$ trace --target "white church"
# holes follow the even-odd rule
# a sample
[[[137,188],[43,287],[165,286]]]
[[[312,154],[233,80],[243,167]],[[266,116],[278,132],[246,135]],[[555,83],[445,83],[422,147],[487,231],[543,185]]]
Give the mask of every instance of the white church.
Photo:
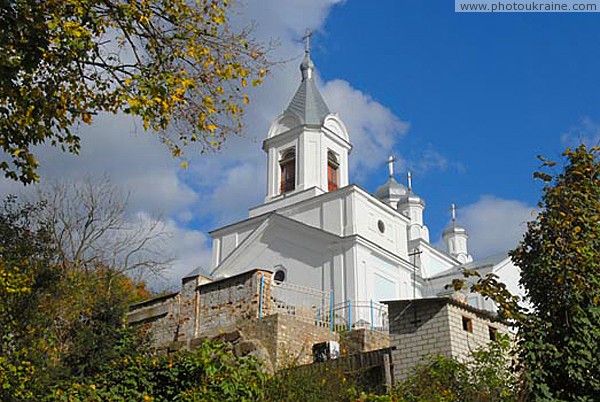
[[[373,194],[354,184],[349,184],[348,159],[352,150],[351,135],[338,115],[330,111],[320,93],[314,78],[314,66],[308,49],[300,66],[301,82],[291,101],[283,113],[275,119],[262,146],[267,156],[267,189],[264,203],[250,209],[248,219],[212,231],[213,251],[211,276],[216,279],[229,277],[258,268],[273,272],[276,281],[332,293],[335,304],[347,301],[379,301],[430,297],[450,293],[445,287],[454,278],[460,278],[463,269],[476,269],[483,274],[494,272],[514,294],[519,294],[518,283],[519,271],[506,254],[475,261],[469,253],[467,231],[456,222],[454,210],[451,224],[443,232],[444,250],[438,249],[430,243],[429,231],[424,221],[425,201],[413,191],[409,173],[406,186],[395,179],[392,157],[389,162],[389,179]],[[469,305],[481,309],[493,310],[492,302],[484,301],[478,294],[467,295]]]

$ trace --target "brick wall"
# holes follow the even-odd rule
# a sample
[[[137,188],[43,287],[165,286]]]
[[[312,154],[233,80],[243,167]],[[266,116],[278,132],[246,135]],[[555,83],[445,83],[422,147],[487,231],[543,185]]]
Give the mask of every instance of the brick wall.
[[[155,347],[160,350],[170,348],[173,342],[182,343],[184,347],[193,339],[203,336],[215,336],[225,330],[235,327],[239,319],[250,319],[259,316],[260,283],[263,276],[266,278],[263,290],[265,301],[270,299],[270,279],[271,273],[267,271],[255,270],[228,278],[213,282],[202,276],[184,278],[181,291],[149,300],[132,306],[128,315],[128,322],[132,324],[143,325],[151,332]]]
[[[471,352],[484,345],[490,341],[489,327],[493,327],[500,333],[507,333],[507,326],[492,321],[488,313],[470,307],[448,298],[431,298],[429,299],[405,300],[388,302],[390,322],[390,346],[394,348],[392,355],[394,370],[394,377],[396,381],[404,379],[423,358],[429,355],[442,355],[463,360],[467,358]],[[463,316],[466,320],[467,330],[463,329]]]
[[[264,300],[270,300],[270,280],[271,272],[257,270],[197,287],[198,305],[195,336],[208,336],[216,334],[225,329],[236,326],[238,321],[259,317],[261,277],[265,277],[263,288]],[[267,313],[264,309],[267,303],[263,303],[263,314]]]
[[[180,299],[179,293],[175,293],[159,297],[133,305],[127,316],[128,323],[142,326],[150,332],[158,350],[166,349],[170,343],[177,340]]]
[[[508,329],[506,325],[498,322],[494,322],[484,317],[470,309],[449,303],[448,308],[452,353],[452,356],[464,361],[470,356],[472,352],[486,345],[490,340],[490,328],[492,328],[498,333],[508,333]],[[463,328],[463,318],[470,321],[470,331]]]

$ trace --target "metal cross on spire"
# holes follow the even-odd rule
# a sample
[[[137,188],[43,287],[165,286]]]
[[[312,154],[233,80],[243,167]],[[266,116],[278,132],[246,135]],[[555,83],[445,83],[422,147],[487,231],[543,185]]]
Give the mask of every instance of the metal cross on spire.
[[[388,158],[388,162],[389,176],[391,179],[394,175],[394,163],[396,159],[391,155]]]
[[[305,41],[305,51],[306,53],[310,53],[310,37],[314,34],[312,33],[314,32],[307,28],[306,31],[305,35],[301,39]]]

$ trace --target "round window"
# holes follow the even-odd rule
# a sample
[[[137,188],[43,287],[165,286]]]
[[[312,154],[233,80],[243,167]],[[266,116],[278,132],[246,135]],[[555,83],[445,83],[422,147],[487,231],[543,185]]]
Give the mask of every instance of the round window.
[[[277,270],[274,275],[273,278],[276,282],[284,282],[285,280],[286,274],[285,276],[285,271],[280,269],[281,270]]]
[[[385,224],[382,220],[378,220],[377,225],[378,228],[381,233],[384,233],[385,231]]]

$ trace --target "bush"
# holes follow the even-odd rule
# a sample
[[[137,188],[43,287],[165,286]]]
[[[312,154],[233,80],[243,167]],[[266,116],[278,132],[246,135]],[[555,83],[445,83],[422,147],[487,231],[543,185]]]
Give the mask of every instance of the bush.
[[[103,369],[98,375],[58,386],[47,401],[92,402],[127,402],[131,401],[158,402],[176,401],[187,402],[214,401],[254,401],[262,399],[266,377],[257,361],[252,358],[235,358],[229,346],[220,342],[206,341],[195,351],[185,351],[159,357],[139,356],[130,356]]]

